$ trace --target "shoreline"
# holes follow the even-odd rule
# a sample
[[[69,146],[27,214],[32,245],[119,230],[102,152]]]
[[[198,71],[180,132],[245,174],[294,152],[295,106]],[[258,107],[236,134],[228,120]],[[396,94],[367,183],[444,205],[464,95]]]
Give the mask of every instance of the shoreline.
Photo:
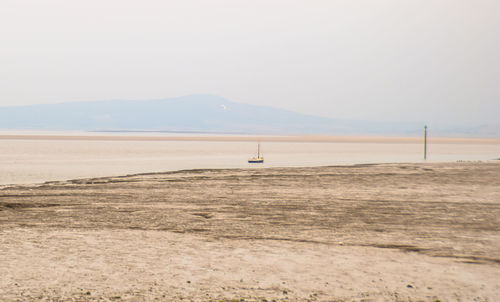
[[[36,182],[18,183],[0,183],[0,190],[18,187],[32,187],[55,184],[59,183],[78,182],[82,183],[86,181],[91,182],[114,178],[121,178],[136,177],[156,175],[176,174],[185,173],[195,173],[231,171],[245,171],[249,170],[262,171],[277,169],[310,169],[333,168],[352,168],[383,165],[387,166],[392,165],[419,165],[462,164],[486,164],[491,163],[500,165],[500,158],[497,159],[472,161],[457,161],[427,162],[423,161],[407,162],[383,162],[361,163],[351,163],[330,165],[306,166],[277,166],[263,167],[209,168],[199,168],[181,169],[158,171],[142,172],[118,175],[109,175],[90,177],[81,177],[56,180],[48,180]]]
[[[218,135],[214,134],[200,135],[148,135],[131,135],[127,133],[123,135],[110,135],[102,133],[98,135],[90,135],[85,132],[74,134],[0,134],[0,140],[73,140],[96,141],[195,141],[218,142],[256,142],[254,141],[269,142],[308,143],[397,143],[418,144],[423,143],[423,137],[371,136],[334,136],[312,135],[230,135],[222,134]],[[432,144],[500,144],[500,138],[464,138],[442,137],[429,137],[428,142]]]

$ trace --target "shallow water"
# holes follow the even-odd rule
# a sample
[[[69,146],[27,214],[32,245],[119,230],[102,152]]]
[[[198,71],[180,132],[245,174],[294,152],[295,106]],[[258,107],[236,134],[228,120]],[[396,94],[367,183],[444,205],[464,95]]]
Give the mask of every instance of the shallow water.
[[[369,142],[364,143],[332,142],[263,142],[262,149],[265,159],[265,164],[248,164],[247,159],[255,155],[257,146],[255,142],[235,141],[121,141],[91,140],[9,139],[0,139],[0,184],[19,184],[80,178],[131,174],[136,173],[170,171],[184,169],[213,168],[246,168],[339,165],[365,163],[410,162],[423,162],[423,144],[402,142],[381,143]],[[428,153],[428,161],[434,162],[465,161],[483,161],[498,157],[500,152],[500,144],[447,143],[429,144]]]

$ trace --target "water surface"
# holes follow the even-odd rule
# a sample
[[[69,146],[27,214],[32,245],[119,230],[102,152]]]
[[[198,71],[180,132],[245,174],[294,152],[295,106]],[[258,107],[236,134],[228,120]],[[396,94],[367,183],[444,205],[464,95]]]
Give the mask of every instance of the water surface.
[[[341,165],[367,163],[423,162],[423,143],[392,140],[388,142],[310,142],[264,141],[261,145],[265,160],[265,164],[248,164],[246,160],[256,154],[258,138],[242,141],[215,141],[208,139],[204,141],[189,141],[189,136],[183,135],[183,140],[92,140],[75,138],[55,139],[37,139],[33,137],[26,139],[11,139],[3,137],[0,141],[0,184],[20,184],[79,178],[121,175],[137,173],[169,171],[184,169],[215,168],[250,168],[306,166]],[[441,143],[429,144],[428,153],[428,161],[434,162],[465,161],[486,161],[500,156],[500,143],[491,144],[464,142],[462,143]]]

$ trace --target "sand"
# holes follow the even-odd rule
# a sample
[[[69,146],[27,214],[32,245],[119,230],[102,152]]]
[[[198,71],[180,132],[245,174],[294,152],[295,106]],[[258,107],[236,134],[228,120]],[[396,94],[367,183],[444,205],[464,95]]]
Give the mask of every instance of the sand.
[[[195,170],[63,181],[32,185],[0,187],[0,301],[23,300],[114,300],[118,301],[169,300],[216,301],[220,300],[363,301],[500,301],[500,162],[479,163],[388,164],[301,168]]]
[[[0,129],[0,140],[42,140],[59,141],[57,140],[84,141],[187,141],[232,142],[254,142],[258,141],[267,142],[277,142],[340,143],[396,143],[423,144],[423,138],[419,136],[410,137],[386,136],[356,136],[348,135],[344,136],[322,135],[248,135],[226,134],[214,135],[216,134],[203,134],[193,133],[189,135],[155,132],[145,132],[140,134],[132,132],[99,132],[79,132],[66,134],[62,132],[51,134],[50,131],[39,133],[19,133],[11,132],[3,133]],[[441,137],[429,137],[427,142],[437,144],[487,144],[500,145],[500,138],[477,138],[471,137],[467,138]]]

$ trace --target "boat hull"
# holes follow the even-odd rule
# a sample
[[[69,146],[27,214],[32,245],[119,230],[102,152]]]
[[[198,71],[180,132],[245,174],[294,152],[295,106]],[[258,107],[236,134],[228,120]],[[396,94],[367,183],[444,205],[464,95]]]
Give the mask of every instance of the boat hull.
[[[264,159],[262,158],[251,158],[253,159],[249,159],[248,162],[249,163],[263,163],[264,161]]]

